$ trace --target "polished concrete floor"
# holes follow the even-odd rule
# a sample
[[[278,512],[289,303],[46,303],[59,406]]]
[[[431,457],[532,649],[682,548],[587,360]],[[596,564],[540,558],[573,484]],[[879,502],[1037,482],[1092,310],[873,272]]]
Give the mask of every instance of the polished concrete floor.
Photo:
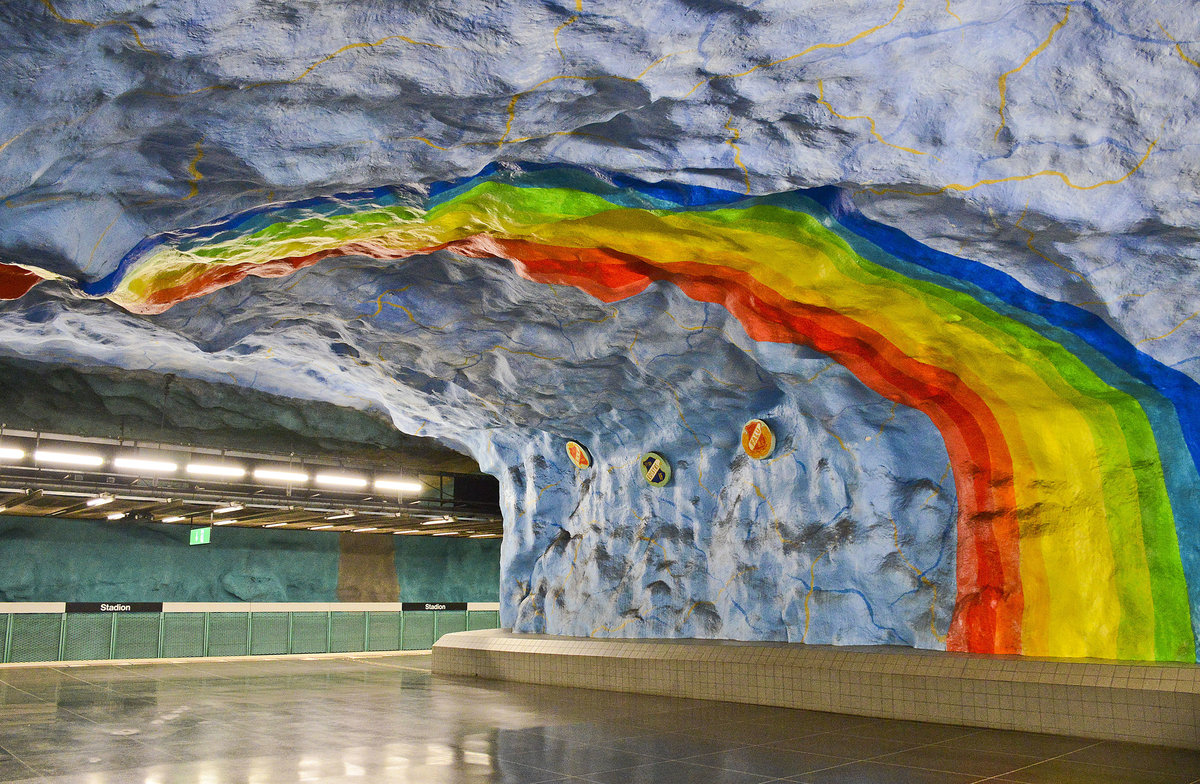
[[[36,781],[87,784],[211,784],[313,782],[511,782],[592,782],[600,784],[797,782],[863,784],[952,784],[984,781],[1035,784],[1188,784],[1200,781],[1200,753],[1125,744],[711,702],[432,677],[427,655],[335,659],[165,662],[146,665],[0,669],[0,781]]]

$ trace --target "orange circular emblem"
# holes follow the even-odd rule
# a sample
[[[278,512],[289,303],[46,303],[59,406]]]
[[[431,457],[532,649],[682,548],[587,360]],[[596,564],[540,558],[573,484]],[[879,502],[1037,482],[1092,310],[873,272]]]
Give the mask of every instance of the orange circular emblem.
[[[574,465],[580,469],[586,469],[591,467],[592,463],[590,454],[586,448],[581,444],[575,441],[568,441],[566,444],[566,451],[569,458]]]
[[[760,460],[769,456],[773,451],[775,444],[775,438],[771,429],[763,420],[753,419],[746,423],[742,431],[741,440],[744,451],[752,458]]]

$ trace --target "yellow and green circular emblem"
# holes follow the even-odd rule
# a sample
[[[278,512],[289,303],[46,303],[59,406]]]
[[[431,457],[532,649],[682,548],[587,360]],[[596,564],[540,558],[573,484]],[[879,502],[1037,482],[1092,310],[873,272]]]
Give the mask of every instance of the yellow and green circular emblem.
[[[640,458],[640,468],[643,476],[650,485],[658,487],[664,486],[671,480],[671,466],[663,456],[655,452],[647,452]]]

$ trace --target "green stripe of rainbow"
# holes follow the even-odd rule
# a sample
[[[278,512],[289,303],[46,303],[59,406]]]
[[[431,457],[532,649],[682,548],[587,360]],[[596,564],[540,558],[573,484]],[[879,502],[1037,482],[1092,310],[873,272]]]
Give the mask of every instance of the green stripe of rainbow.
[[[757,340],[799,343],[826,352],[883,395],[926,412],[945,437],[959,494],[958,595],[948,645],[950,649],[1054,656],[1154,660],[1195,660],[1192,612],[1174,509],[1195,504],[1194,493],[1169,494],[1163,460],[1194,489],[1195,465],[1181,449],[1180,426],[1170,406],[1152,422],[1139,398],[1125,392],[1142,381],[1109,382],[1123,371],[1096,351],[1080,350],[1032,313],[1015,313],[938,276],[867,242],[833,219],[822,206],[798,194],[758,199],[715,198],[690,206],[661,188],[622,186],[569,170],[555,186],[553,175],[475,178],[414,207],[378,191],[356,198],[284,205],[141,244],[109,282],[108,298],[134,312],[153,313],[251,275],[280,276],[329,256],[355,254],[394,259],[442,248],[511,259],[521,273],[535,280],[570,283],[609,300],[634,294],[656,279],[669,280],[693,297],[725,304]],[[1159,408],[1163,397],[1147,387]]]

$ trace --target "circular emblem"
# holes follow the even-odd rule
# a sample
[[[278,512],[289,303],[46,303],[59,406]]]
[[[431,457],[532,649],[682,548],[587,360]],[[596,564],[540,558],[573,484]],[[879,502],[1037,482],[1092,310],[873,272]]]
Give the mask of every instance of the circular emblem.
[[[741,440],[744,451],[752,458],[760,460],[769,456],[773,451],[775,444],[775,437],[769,426],[763,420],[753,419],[745,424],[742,431]]]
[[[586,447],[578,442],[572,440],[566,442],[566,451],[569,458],[574,465],[579,469],[587,469],[591,467],[592,463],[590,454]]]
[[[643,476],[650,485],[658,487],[665,486],[671,479],[671,467],[663,456],[655,452],[647,452],[640,458],[640,466]]]

